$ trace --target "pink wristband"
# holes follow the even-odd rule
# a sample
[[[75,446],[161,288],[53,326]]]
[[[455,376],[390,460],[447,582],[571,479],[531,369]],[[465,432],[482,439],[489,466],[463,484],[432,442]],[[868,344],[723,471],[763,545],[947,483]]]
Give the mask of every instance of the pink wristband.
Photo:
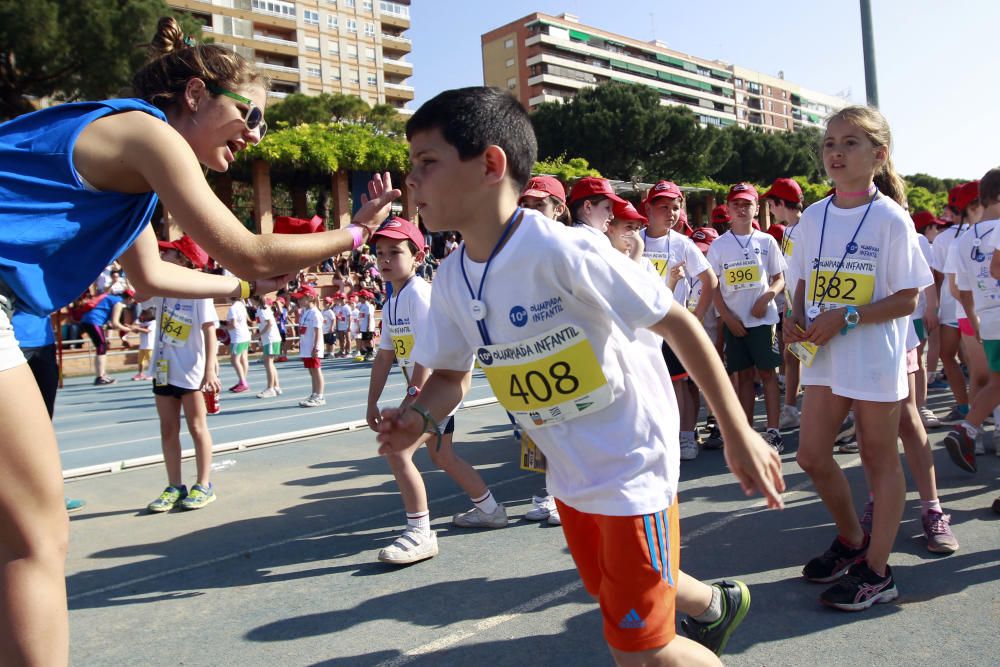
[[[357,249],[365,243],[363,228],[360,226],[352,223],[347,229],[351,234],[353,238],[353,249]]]

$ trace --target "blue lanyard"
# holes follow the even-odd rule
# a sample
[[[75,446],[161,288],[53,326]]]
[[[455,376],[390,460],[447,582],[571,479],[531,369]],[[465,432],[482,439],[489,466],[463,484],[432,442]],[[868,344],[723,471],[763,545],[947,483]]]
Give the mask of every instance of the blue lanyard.
[[[408,286],[415,277],[411,277],[400,289],[398,293],[394,295],[391,294],[387,297],[386,306],[386,310],[390,326],[396,326],[398,313],[398,301],[406,286]],[[395,296],[396,305],[395,312],[396,317],[393,314],[392,304],[393,296]],[[389,283],[388,289],[391,290],[391,283]]]
[[[754,230],[751,228],[750,234],[747,242],[745,245],[740,242],[736,234],[730,229],[730,233],[743,252],[744,258],[749,259],[750,255],[749,247],[752,241]]]
[[[985,256],[979,249],[981,243],[981,239],[983,239],[993,231],[993,228],[986,231],[981,237],[978,232],[978,223],[975,223],[972,227],[976,238],[970,255],[973,260],[977,262],[982,262],[985,260]]]
[[[501,236],[490,253],[479,284],[478,291],[474,291],[467,274],[465,264],[466,247],[463,243],[460,254],[460,264],[463,276],[471,298],[481,304],[483,291],[490,266],[493,260],[509,235],[514,225],[523,215],[523,209],[518,207],[506,225]],[[484,317],[475,321],[485,346],[491,343]]]
[[[823,256],[822,252],[824,241],[828,210],[834,198],[830,196],[824,209],[819,250],[817,258],[813,282],[812,306],[817,307],[821,307],[825,301],[826,289],[817,304],[816,300],[816,285],[818,281],[819,271]],[[868,204],[860,221],[850,241],[845,247],[845,251],[834,272],[830,279],[830,283],[838,276],[839,271],[842,267],[847,255],[857,251],[856,239],[861,229],[874,202],[878,197],[877,191]]]

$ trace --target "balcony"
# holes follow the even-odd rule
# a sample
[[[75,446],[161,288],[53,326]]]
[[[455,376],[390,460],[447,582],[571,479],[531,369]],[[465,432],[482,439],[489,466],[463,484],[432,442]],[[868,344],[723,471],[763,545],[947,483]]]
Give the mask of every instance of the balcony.
[[[291,40],[268,36],[256,32],[253,36],[253,40],[267,43],[295,48],[297,48],[298,44],[295,40]]]
[[[404,37],[383,33],[381,34],[383,51],[391,51],[406,54],[412,52],[412,41]]]
[[[258,61],[255,66],[260,70],[266,71],[270,74],[271,78],[277,81],[288,82],[298,85],[300,78],[300,69],[296,67],[272,64]]]
[[[384,57],[383,60],[384,71],[387,73],[405,76],[412,76],[413,72],[413,67],[412,63],[400,60]]]
[[[279,99],[283,99],[287,97],[290,93],[272,90],[268,92],[268,97]]]
[[[386,99],[403,100],[409,101],[414,99],[415,95],[413,86],[385,82],[384,88]]]

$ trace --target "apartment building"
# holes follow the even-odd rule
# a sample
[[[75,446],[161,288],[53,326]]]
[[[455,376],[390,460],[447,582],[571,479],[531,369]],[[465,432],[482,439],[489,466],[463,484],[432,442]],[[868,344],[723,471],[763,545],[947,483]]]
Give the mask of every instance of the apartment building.
[[[413,73],[412,64],[405,59],[412,49],[411,40],[404,35],[410,27],[410,0],[310,0],[295,2],[283,0],[167,0],[170,7],[188,12],[203,24],[203,32],[218,44],[230,46],[253,62],[272,79],[271,97],[282,98],[295,91],[307,94],[340,93],[358,96],[372,105],[383,103],[394,106],[403,114],[413,113],[406,104],[414,99],[414,89],[408,82]]]
[[[533,13],[482,35],[481,42],[485,84],[509,88],[529,110],[544,102],[567,100],[582,89],[608,81],[617,81],[645,85],[659,91],[661,103],[688,107],[704,125],[756,127],[765,132],[791,131],[807,126],[819,126],[824,117],[847,104],[845,99],[806,90],[780,76],[772,76],[717,60],[711,60],[675,51],[658,41],[645,42],[581,24],[576,16],[564,13],[558,16]]]

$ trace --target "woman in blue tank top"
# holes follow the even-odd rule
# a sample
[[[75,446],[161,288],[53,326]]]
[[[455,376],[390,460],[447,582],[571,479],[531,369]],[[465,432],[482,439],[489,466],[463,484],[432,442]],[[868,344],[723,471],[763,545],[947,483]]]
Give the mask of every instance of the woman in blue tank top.
[[[239,296],[272,291],[286,282],[284,276],[361,245],[388,213],[391,201],[400,195],[385,176],[375,176],[350,228],[307,235],[258,235],[250,234],[208,186],[201,167],[225,172],[241,150],[262,140],[267,80],[239,55],[218,45],[192,45],[173,18],[163,18],[158,25],[150,61],[132,81],[137,98],[67,104],[28,114],[0,125],[0,591],[0,645],[5,658],[16,664],[64,664],[68,662],[68,627],[64,572],[68,533],[58,449],[47,411],[9,324],[14,310],[45,316],[77,297],[113,259],[118,258],[138,292],[145,296],[201,298]],[[200,273],[161,261],[149,220],[158,199],[193,239],[239,278]]]

